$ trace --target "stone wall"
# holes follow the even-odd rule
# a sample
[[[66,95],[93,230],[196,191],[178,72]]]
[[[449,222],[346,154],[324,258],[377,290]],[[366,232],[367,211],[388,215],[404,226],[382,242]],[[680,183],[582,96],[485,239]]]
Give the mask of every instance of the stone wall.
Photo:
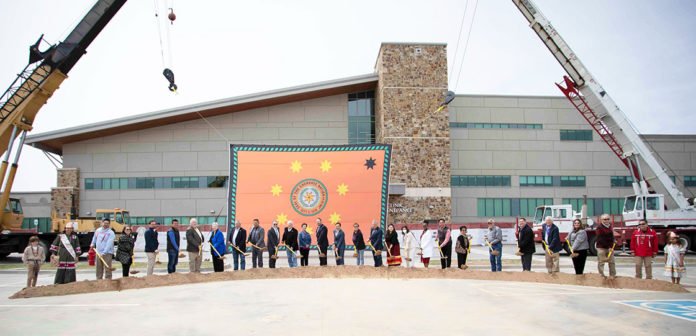
[[[57,170],[57,187],[51,189],[51,212],[56,214],[57,218],[65,218],[66,215],[71,213],[71,208],[75,207],[75,212],[73,215],[77,216],[79,211],[79,175],[80,170],[77,168],[62,168]]]
[[[393,145],[390,183],[406,183],[407,194],[415,192],[420,196],[390,196],[390,202],[394,202],[417,210],[410,212],[389,212],[388,222],[397,221],[411,223],[419,222],[424,219],[451,218],[450,181],[450,140],[449,119],[447,108],[439,112],[435,111],[444,98],[447,88],[447,67],[446,46],[441,44],[410,44],[386,43],[381,46],[376,66],[379,77],[378,89],[375,95],[376,133],[377,142]],[[445,194],[435,194],[430,191],[438,188],[446,190]]]

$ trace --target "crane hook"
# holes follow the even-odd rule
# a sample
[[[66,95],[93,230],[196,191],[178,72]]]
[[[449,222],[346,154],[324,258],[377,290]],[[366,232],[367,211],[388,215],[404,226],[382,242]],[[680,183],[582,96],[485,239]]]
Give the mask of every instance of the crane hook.
[[[174,24],[172,23],[176,20],[176,16],[174,12],[173,13],[173,8],[169,8],[170,12],[168,15],[168,19],[170,20],[172,25]]]
[[[168,68],[165,68],[163,72],[164,77],[169,81],[169,90],[176,93],[178,88],[175,82],[173,71]]]

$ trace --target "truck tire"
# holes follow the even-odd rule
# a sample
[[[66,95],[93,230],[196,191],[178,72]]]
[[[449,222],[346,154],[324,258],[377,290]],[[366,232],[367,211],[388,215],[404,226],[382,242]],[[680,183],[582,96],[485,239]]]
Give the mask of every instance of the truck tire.
[[[597,247],[596,249],[597,238],[598,237],[594,236],[589,239],[589,254],[593,256],[596,256],[597,254]]]
[[[49,242],[45,240],[40,240],[39,242],[39,246],[43,247],[43,248],[45,252],[45,262],[50,262],[50,256],[51,254],[49,249],[50,249],[51,242]]]
[[[692,248],[691,241],[690,237],[688,235],[681,233],[683,234],[679,234],[679,238],[682,245],[685,249],[687,251],[688,251]]]
[[[562,242],[562,247],[564,251],[565,251],[567,255],[570,255],[571,253],[570,248],[568,244],[564,242],[563,244]]]

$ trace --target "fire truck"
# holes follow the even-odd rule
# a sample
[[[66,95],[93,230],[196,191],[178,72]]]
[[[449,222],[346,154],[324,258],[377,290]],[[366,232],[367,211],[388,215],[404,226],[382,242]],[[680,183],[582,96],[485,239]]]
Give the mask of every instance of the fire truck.
[[[660,245],[664,245],[667,231],[676,232],[687,249],[693,249],[693,244],[696,239],[696,209],[694,205],[694,198],[686,198],[669,176],[667,170],[663,168],[651,150],[648,144],[642,140],[635,127],[606,91],[590,73],[580,60],[547,19],[531,0],[511,0],[527,20],[533,30],[565,70],[567,74],[557,86],[593,129],[631,173],[633,194],[625,197],[623,213],[620,219],[615,217],[614,228],[619,235],[617,246],[630,247],[630,239],[640,220],[646,219],[651,227],[657,231]],[[541,240],[540,229],[546,216],[551,216],[559,226],[562,241],[572,227],[572,219],[581,217],[587,225],[587,217],[573,213],[570,205],[545,205],[537,208],[534,221],[535,237],[537,241]],[[591,253],[596,254],[594,225],[590,224],[587,229]]]

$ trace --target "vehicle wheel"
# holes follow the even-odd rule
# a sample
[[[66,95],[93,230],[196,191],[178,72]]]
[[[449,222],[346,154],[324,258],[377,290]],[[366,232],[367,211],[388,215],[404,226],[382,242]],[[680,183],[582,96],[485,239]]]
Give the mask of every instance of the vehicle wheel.
[[[51,254],[49,250],[50,246],[50,242],[44,240],[40,240],[39,242],[39,246],[43,247],[43,248],[45,252],[45,262],[50,262],[50,256]]]
[[[564,251],[565,251],[567,255],[570,255],[571,254],[569,245],[566,243],[562,243],[562,247]]]
[[[597,254],[597,249],[596,245],[597,241],[597,237],[595,236],[596,237],[591,237],[589,241],[589,254],[593,256],[596,256]]]
[[[691,243],[690,237],[685,234],[679,234],[679,238],[682,245],[685,249],[687,251],[688,251],[692,248]]]

